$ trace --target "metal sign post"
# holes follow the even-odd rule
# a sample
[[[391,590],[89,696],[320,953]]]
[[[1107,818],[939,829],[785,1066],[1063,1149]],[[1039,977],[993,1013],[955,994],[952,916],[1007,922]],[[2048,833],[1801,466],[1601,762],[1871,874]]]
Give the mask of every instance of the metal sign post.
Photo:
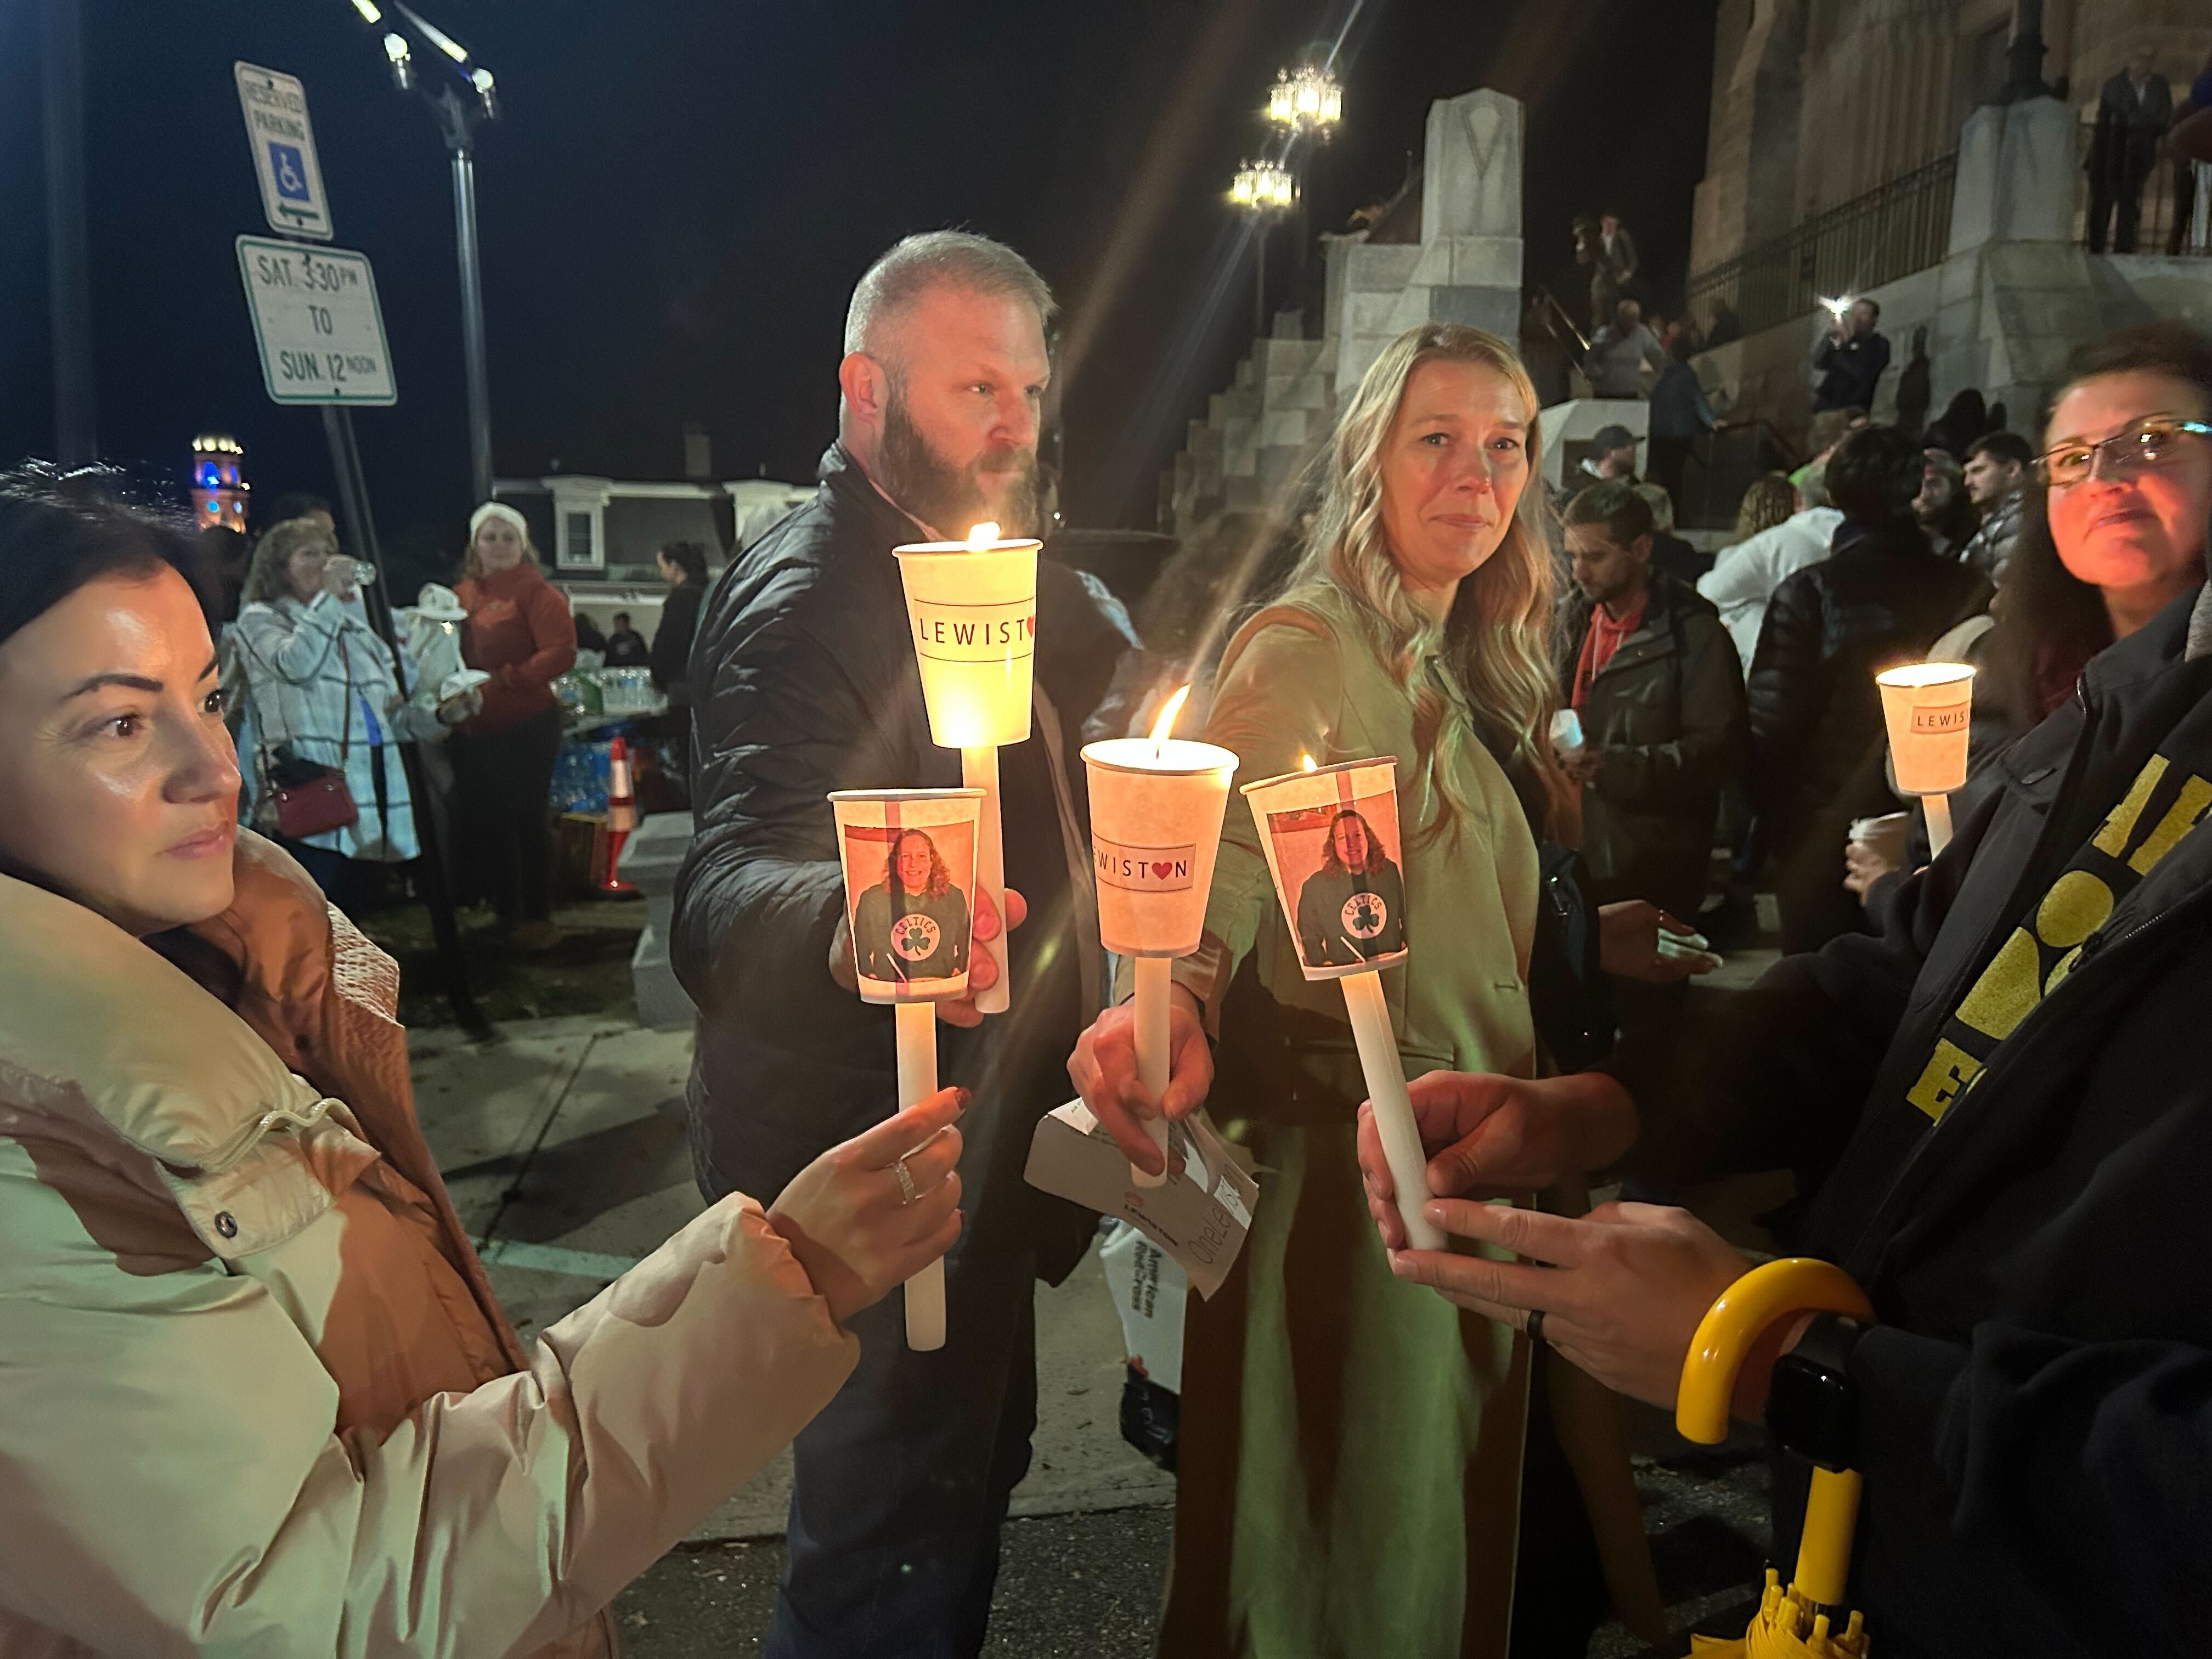
[[[362,592],[371,626],[385,643],[404,684],[405,658],[396,632],[349,405],[389,406],[396,402],[396,384],[370,263],[361,252],[241,235],[234,244],[269,397],[279,405],[320,405],[349,546],[377,571]],[[301,85],[295,78],[240,63],[234,68],[268,221],[280,233],[326,242],[333,234]],[[447,848],[420,757],[412,742],[396,744],[406,777],[420,850],[414,865],[445,972],[447,999],[456,1021],[474,1039],[494,1034],[471,994],[446,866]]]

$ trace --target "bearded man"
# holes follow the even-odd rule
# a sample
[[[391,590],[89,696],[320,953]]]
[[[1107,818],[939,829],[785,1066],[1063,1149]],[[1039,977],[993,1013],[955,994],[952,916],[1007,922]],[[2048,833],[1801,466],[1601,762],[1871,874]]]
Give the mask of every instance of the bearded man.
[[[1036,533],[1039,508],[1036,448],[1049,374],[1050,289],[1019,254],[985,237],[939,231],[901,240],[860,279],[847,314],[838,440],[823,458],[818,493],[736,558],[708,598],[691,657],[696,836],[677,882],[672,957],[700,1013],[687,1103],[696,1172],[704,1194],[775,1194],[817,1153],[895,1109],[896,1065],[891,1010],[859,1000],[829,791],[959,785],[959,754],[932,744],[894,545],[963,538],[986,520],[1011,535]],[[1028,1468],[1035,1414],[1034,1279],[1063,1278],[1086,1247],[1092,1218],[1024,1185],[1021,1176],[1036,1120],[1066,1097],[1065,1056],[1100,1006],[1099,961],[1078,745],[1134,635],[1103,588],[1048,560],[1040,563],[1032,734],[1002,754],[1001,791],[1010,925],[1013,1011],[984,1024],[970,1001],[944,1005],[943,1081],[971,1090],[958,1168],[966,1229],[947,1262],[948,1340],[935,1352],[908,1350],[897,1297],[851,1322],[863,1351],[854,1378],[796,1441],[786,1570],[766,1652],[774,1659],[974,1655],[983,1641],[1008,1495]],[[996,938],[1001,920],[976,893],[976,937]],[[972,988],[995,978],[988,951],[975,951]]]

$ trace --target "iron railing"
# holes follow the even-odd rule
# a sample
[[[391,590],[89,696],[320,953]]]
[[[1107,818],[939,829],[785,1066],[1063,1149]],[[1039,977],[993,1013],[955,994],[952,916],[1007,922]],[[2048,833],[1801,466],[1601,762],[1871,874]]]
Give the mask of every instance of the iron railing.
[[[1802,222],[1786,234],[1747,249],[1735,258],[1692,276],[1687,288],[1688,313],[1694,325],[1711,344],[1762,331],[1815,311],[1824,299],[1856,294],[1941,263],[1948,248],[1957,162],[1954,151]]]
[[[2107,251],[2179,256],[2212,256],[2212,214],[2199,216],[2193,210],[2199,198],[2212,201],[2212,167],[2172,159],[2161,151],[2150,158],[2137,192],[2140,213],[2133,246],[2123,248],[2118,234],[2121,228],[2117,211],[2108,213],[2104,235],[2097,239]],[[2095,128],[2086,122],[2077,127],[2075,240],[2084,246],[2092,243],[2090,220],[2093,179],[2087,168]],[[2125,189],[2126,172],[2124,163],[2120,176],[2111,180],[2115,198]]]

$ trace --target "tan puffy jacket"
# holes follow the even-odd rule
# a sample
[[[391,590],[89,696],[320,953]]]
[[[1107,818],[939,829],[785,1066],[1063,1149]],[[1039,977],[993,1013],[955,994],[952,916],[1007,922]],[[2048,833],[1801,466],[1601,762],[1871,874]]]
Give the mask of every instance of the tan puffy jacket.
[[[414,1120],[393,963],[323,903],[295,863],[268,843],[241,835],[236,904],[197,932],[244,976],[234,1012],[155,951],[77,903],[0,877],[0,1659],[197,1654],[483,1656],[612,1653],[604,1604],[778,1450],[842,1386],[858,1352],[751,1200],[726,1198],[525,1351],[501,1315]]]

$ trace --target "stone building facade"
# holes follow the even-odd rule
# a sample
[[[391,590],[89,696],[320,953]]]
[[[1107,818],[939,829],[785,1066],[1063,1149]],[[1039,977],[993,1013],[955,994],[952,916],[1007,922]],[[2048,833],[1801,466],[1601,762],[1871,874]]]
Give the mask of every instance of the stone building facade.
[[[1696,194],[1691,271],[1705,271],[1824,211],[1863,196],[1955,149],[1966,118],[2005,84],[2015,0],[1722,0],[1717,26],[1706,172]],[[2201,0],[2045,0],[2042,30],[2048,50],[2042,71],[2077,110],[2093,110],[2100,88],[2136,49],[2149,48],[2179,97],[2212,46],[2212,9]]]

